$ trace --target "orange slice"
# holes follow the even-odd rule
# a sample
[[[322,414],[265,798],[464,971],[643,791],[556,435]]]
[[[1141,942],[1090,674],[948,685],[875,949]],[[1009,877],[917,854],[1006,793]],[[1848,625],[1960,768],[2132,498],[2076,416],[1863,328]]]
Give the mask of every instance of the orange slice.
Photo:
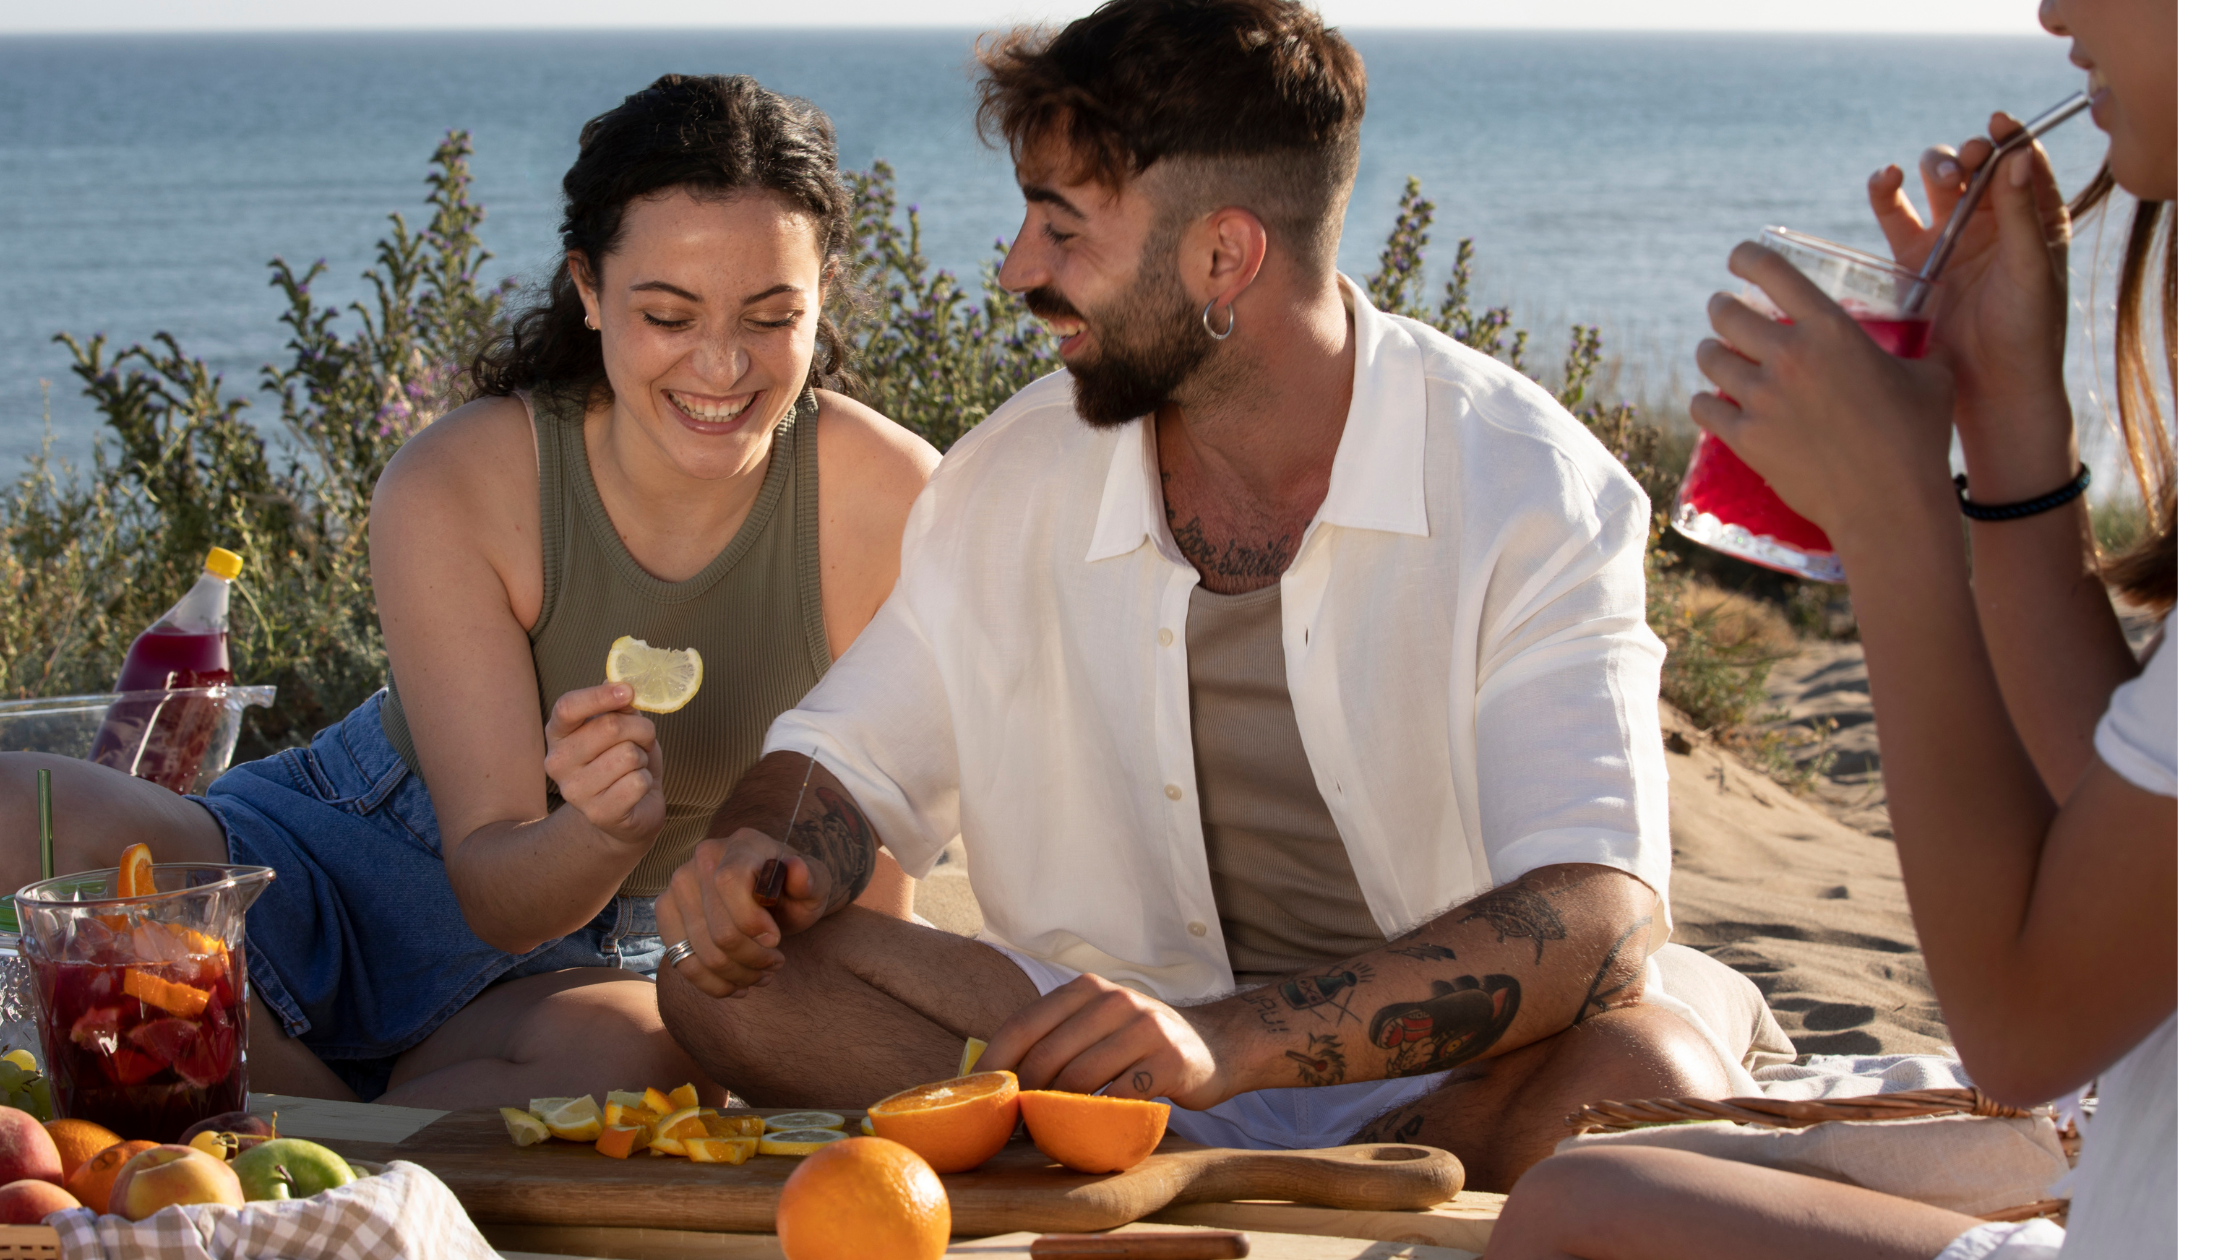
[[[122,988],[127,994],[177,1017],[188,1019],[200,1017],[207,1005],[210,997],[209,991],[170,981],[136,968],[126,969]]]
[[[680,1110],[660,1118],[654,1127],[650,1147],[661,1154],[683,1157],[687,1154],[684,1143],[686,1139],[707,1137],[711,1135],[702,1117],[702,1109],[694,1108],[687,1110]]]
[[[1022,1117],[1037,1149],[1068,1168],[1085,1173],[1115,1173],[1131,1168],[1152,1153],[1164,1135],[1168,1114],[1167,1104],[1064,1092],[1023,1090],[1018,1096]],[[880,1123],[881,1136],[890,1136],[883,1116]]]
[[[684,1139],[682,1144],[691,1162],[740,1164],[757,1154],[758,1141],[753,1138],[723,1138],[708,1137]]]
[[[681,1111],[700,1106],[695,1085],[687,1084],[669,1092],[666,1099],[676,1110]]]
[[[998,1152],[1009,1140],[1018,1123],[1020,1094],[1015,1074],[997,1070],[923,1085],[890,1096],[870,1106],[867,1117],[875,1126],[877,1136],[898,1142],[916,1152],[938,1173],[962,1172],[977,1167]]]
[[[643,1101],[640,1108],[657,1116],[666,1116],[679,1108],[662,1090],[648,1088],[642,1092]]]
[[[117,896],[124,897],[153,896],[157,890],[154,883],[152,869],[154,863],[148,846],[144,843],[135,843],[125,849],[120,858],[116,884]]]
[[[650,1130],[643,1126],[632,1125],[619,1127],[608,1127],[599,1136],[594,1147],[600,1154],[620,1159],[648,1148],[650,1144]]]
[[[661,1116],[632,1105],[627,1105],[617,1100],[611,1093],[603,1111],[603,1122],[605,1127],[614,1128],[635,1126],[648,1128],[649,1132]]]

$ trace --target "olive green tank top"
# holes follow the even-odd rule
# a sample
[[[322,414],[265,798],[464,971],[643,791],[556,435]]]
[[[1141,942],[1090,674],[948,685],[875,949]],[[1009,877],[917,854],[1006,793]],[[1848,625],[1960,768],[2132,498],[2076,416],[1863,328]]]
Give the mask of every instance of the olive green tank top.
[[[583,433],[584,397],[579,393],[540,390],[526,396],[537,438],[544,583],[541,612],[529,635],[540,695],[540,724],[561,694],[602,682],[610,643],[624,634],[663,648],[697,647],[706,666],[702,686],[693,700],[675,714],[651,715],[662,748],[666,820],[653,846],[619,888],[622,895],[656,896],[706,832],[713,814],[757,759],[769,724],[799,701],[831,666],[823,625],[817,525],[816,401],[807,389],[775,431],[766,475],[750,514],[725,549],[699,573],[676,583],[653,578],[634,561],[606,513],[591,474]],[[420,769],[393,678],[380,711],[384,733],[415,775]],[[547,782],[548,810],[563,805],[555,785]]]

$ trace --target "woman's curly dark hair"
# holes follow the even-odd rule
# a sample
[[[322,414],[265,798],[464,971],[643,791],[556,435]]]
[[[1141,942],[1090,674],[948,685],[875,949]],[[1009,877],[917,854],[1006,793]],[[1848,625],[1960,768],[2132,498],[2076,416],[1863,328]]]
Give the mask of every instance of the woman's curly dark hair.
[[[580,386],[601,394],[607,389],[599,335],[585,325],[586,310],[571,277],[567,255],[582,254],[594,275],[618,243],[626,209],[634,200],[680,187],[705,196],[759,190],[785,197],[814,220],[829,280],[808,385],[847,392],[853,383],[847,368],[850,346],[844,334],[853,239],[850,194],[839,174],[833,128],[826,115],[809,102],[776,94],[747,77],[668,74],[587,123],[579,136],[579,157],[563,178],[562,256],[542,299],[485,344],[469,371],[475,397],[500,396],[536,386]]]

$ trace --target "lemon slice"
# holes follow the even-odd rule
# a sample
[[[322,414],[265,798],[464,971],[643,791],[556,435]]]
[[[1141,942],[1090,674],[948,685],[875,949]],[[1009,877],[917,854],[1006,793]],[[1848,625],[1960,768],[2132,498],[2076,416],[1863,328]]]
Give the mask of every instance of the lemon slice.
[[[544,1122],[534,1115],[516,1108],[502,1107],[500,1113],[510,1137],[515,1145],[524,1147],[545,1142],[550,1138],[551,1132]]]
[[[975,1037],[968,1037],[960,1061],[958,1077],[971,1075],[975,1066],[987,1047],[987,1042]]]
[[[635,690],[634,707],[641,712],[664,714],[678,711],[698,693],[704,674],[702,659],[695,648],[677,650],[653,648],[641,639],[622,635],[611,644],[606,660],[606,681],[629,683]]]
[[[859,1123],[859,1127],[862,1133],[867,1136],[876,1136],[873,1122],[870,1116],[866,1115]]]
[[[812,1154],[831,1143],[845,1139],[846,1134],[836,1129],[826,1128],[813,1128],[768,1132],[758,1140],[757,1153],[769,1155],[804,1156]]]
[[[537,1116],[547,1127],[552,1136],[574,1142],[593,1142],[599,1137],[604,1127],[602,1111],[598,1103],[589,1095],[566,1101],[550,1111],[540,1111]]]
[[[826,1111],[794,1111],[768,1117],[764,1120],[765,1131],[773,1133],[801,1129],[841,1129],[844,1125],[844,1118],[839,1114]]]

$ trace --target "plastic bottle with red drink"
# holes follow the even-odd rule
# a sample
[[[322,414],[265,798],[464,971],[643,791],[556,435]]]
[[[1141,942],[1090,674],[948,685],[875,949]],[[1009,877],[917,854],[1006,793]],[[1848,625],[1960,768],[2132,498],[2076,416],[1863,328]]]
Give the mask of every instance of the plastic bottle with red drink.
[[[89,759],[183,793],[189,792],[225,716],[223,687],[232,684],[227,623],[230,587],[244,566],[240,554],[214,547],[206,557],[204,571],[190,591],[131,643],[117,682],[118,699],[112,703]]]

